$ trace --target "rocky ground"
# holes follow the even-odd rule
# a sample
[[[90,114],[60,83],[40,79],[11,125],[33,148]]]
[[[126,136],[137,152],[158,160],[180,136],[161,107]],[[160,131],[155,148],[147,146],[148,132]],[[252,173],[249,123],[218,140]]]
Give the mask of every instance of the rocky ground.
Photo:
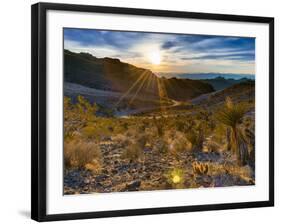
[[[183,152],[177,156],[169,154],[159,154],[159,151],[153,149],[148,146],[143,149],[143,155],[141,159],[136,162],[130,161],[122,157],[123,149],[123,145],[112,140],[100,143],[103,161],[99,172],[93,172],[88,170],[74,169],[65,170],[64,177],[64,194],[81,194],[96,193],[113,192],[136,191],[157,190],[185,188],[212,187],[238,186],[241,185],[254,185],[254,172],[249,166],[241,167],[237,167],[234,160],[228,153],[210,152]],[[194,163],[206,165],[207,169],[202,172],[194,169]]]

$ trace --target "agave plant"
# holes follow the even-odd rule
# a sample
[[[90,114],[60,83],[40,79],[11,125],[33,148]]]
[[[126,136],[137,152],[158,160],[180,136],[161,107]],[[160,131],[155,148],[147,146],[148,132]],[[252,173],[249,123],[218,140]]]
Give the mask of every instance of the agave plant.
[[[203,163],[195,161],[195,162],[192,163],[193,171],[194,173],[198,175],[202,175],[207,174],[209,170],[209,166],[208,163]]]
[[[239,165],[245,165],[249,157],[247,143],[241,129],[240,130],[239,125],[242,121],[243,116],[244,116],[247,111],[247,107],[243,104],[240,103],[236,104],[233,103],[230,97],[227,97],[226,100],[224,108],[218,112],[216,116],[219,121],[230,128],[230,140],[229,144],[232,151],[232,152],[236,154]]]

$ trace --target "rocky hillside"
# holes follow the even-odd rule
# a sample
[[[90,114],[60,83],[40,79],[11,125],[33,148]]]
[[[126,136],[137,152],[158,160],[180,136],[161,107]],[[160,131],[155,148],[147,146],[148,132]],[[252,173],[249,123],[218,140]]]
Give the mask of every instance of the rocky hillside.
[[[185,100],[193,98],[202,94],[213,92],[214,90],[210,84],[197,80],[170,78],[171,79],[157,77],[156,75],[149,70],[142,68],[123,62],[118,59],[108,58],[97,58],[87,53],[74,53],[65,49],[64,54],[64,74],[65,82],[79,84],[84,86],[101,90],[118,92],[131,94],[135,94],[139,97],[167,98],[174,100]]]
[[[192,103],[196,105],[208,105],[208,107],[210,107],[223,104],[225,101],[226,97],[230,97],[235,103],[244,102],[255,102],[255,81],[253,80],[247,80],[247,81],[236,84],[222,90],[221,90],[207,94],[204,94],[200,96],[193,99],[192,98]]]

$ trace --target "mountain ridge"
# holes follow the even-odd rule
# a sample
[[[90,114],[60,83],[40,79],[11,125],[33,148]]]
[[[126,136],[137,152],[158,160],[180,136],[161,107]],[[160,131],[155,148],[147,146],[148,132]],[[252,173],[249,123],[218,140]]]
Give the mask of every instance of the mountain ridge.
[[[159,77],[148,69],[137,67],[131,64],[123,62],[120,59],[107,57],[103,58],[98,58],[88,53],[75,53],[68,50],[64,50],[64,77],[66,82],[74,83],[97,89],[121,92],[125,94],[134,94],[137,96],[150,97],[158,99],[187,100],[205,93],[213,92],[214,88],[209,84],[201,81],[188,79],[169,78]]]

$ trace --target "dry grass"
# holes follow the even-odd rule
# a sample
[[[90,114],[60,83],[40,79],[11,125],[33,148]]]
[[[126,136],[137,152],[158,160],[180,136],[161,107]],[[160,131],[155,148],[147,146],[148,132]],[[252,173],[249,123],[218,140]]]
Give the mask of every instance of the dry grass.
[[[218,153],[223,150],[222,149],[221,145],[214,141],[208,141],[205,146],[207,150],[207,152],[216,152]]]
[[[144,135],[137,135],[139,136],[135,136],[135,138],[129,142],[129,143],[125,149],[122,155],[123,158],[128,159],[132,162],[135,162],[139,160],[143,157],[143,151],[145,146],[147,142],[147,137]]]
[[[113,135],[112,140],[117,143],[124,145],[122,144],[127,145],[129,142],[129,140],[127,136],[123,134],[118,134],[114,136]]]
[[[96,143],[83,141],[72,140],[72,141],[65,142],[64,147],[64,157],[65,167],[68,168],[84,168],[92,170],[98,169],[100,166],[101,158],[101,154],[99,146]]]
[[[92,163],[88,163],[85,165],[85,169],[93,172],[94,173],[99,173],[101,171],[102,167],[100,161],[96,159],[95,159],[90,162]]]
[[[135,162],[139,160],[139,159],[143,157],[143,148],[139,145],[141,144],[135,143],[128,145],[127,147],[124,151],[122,155],[123,158],[125,159],[129,159],[131,163],[132,162]]]
[[[197,114],[189,115],[182,114],[168,118],[161,116],[152,116],[145,118],[134,116],[127,118],[93,116],[89,113],[78,116],[76,113],[92,111],[92,107],[84,102],[80,102],[81,105],[69,105],[70,108],[65,119],[65,129],[67,133],[65,137],[64,156],[66,169],[78,169],[89,170],[93,172],[101,172],[104,164],[103,170],[107,169],[115,175],[121,178],[121,172],[115,168],[116,161],[119,165],[131,163],[139,164],[152,169],[146,169],[153,175],[148,175],[141,185],[143,189],[193,188],[193,187],[228,186],[243,184],[242,179],[249,183],[254,183],[254,168],[237,164],[236,154],[232,150],[227,150],[227,146],[237,144],[236,148],[241,148],[241,142],[248,145],[252,153],[251,157],[254,165],[254,118],[243,119],[245,111],[243,105],[237,107],[228,99],[223,108],[218,108],[217,114],[210,115],[201,112],[197,119]],[[117,158],[113,163],[103,163],[101,149],[109,154],[104,157],[109,160]],[[236,142],[230,140],[230,133],[236,131]],[[245,136],[240,136],[240,128],[245,131]],[[138,174],[130,174],[134,179],[139,178]],[[138,167],[134,171],[143,172]],[[227,130],[231,130],[228,138]],[[156,181],[151,181],[152,176]],[[207,125],[213,122],[213,126]],[[153,167],[159,167],[159,171]]]
[[[161,154],[166,154],[168,151],[168,146],[167,142],[162,139],[164,138],[160,138],[156,139],[156,140],[153,145],[153,149],[157,151]]]

